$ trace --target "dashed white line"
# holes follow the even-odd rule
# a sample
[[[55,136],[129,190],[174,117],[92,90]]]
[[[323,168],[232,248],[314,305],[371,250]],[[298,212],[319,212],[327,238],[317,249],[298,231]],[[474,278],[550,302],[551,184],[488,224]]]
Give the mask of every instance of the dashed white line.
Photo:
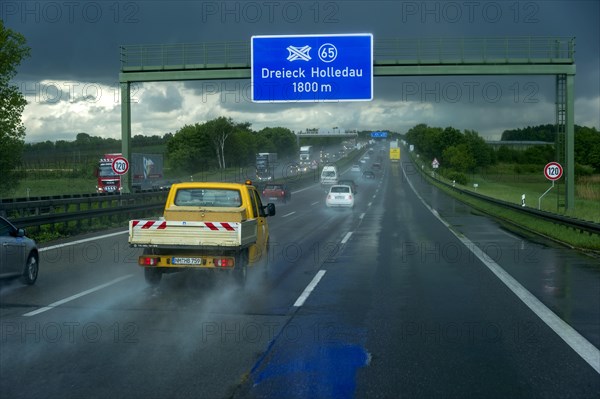
[[[376,198],[376,195],[373,195],[372,197],[373,199]]]
[[[362,213],[359,217],[359,219],[363,219],[365,215],[365,213]]]
[[[311,203],[311,206],[313,206],[319,203],[321,201],[318,201]]]
[[[370,207],[372,204],[372,202],[369,202],[367,206]]]
[[[282,218],[284,218],[292,215],[296,213],[296,211],[293,211],[289,213],[282,216]]]
[[[341,244],[345,244],[349,239],[353,233],[354,232],[348,232],[344,237],[341,242]]]
[[[79,298],[117,283],[129,278],[133,276],[133,274],[129,274],[115,279],[106,283],[87,290],[55,302],[48,305],[48,306],[40,308],[30,312],[23,314],[23,316],[27,317],[36,315],[55,308],[61,305],[69,302]]]
[[[317,285],[323,276],[326,272],[326,270],[319,270],[315,276],[295,302],[293,306],[296,307],[301,307],[314,289]]]

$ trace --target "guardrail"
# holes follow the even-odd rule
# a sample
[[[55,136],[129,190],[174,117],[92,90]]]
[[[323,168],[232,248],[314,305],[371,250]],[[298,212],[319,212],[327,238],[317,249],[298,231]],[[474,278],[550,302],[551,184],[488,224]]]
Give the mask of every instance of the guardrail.
[[[0,215],[8,218],[20,227],[31,227],[49,224],[63,223],[88,219],[89,220],[101,217],[163,209],[168,191],[153,191],[145,193],[105,195],[91,195],[43,197],[27,201],[3,201],[0,205]]]
[[[588,221],[569,217],[527,207],[523,207],[519,205],[490,197],[477,193],[459,188],[440,179],[430,175],[420,168],[416,168],[425,176],[429,179],[435,180],[438,183],[461,194],[464,194],[502,207],[511,209],[522,213],[536,216],[553,223],[558,224],[583,232],[600,235],[600,224]]]

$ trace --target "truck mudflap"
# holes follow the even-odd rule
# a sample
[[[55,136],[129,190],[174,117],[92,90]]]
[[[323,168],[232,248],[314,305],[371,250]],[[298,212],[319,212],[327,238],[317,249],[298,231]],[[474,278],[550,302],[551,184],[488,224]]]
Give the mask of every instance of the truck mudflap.
[[[148,220],[133,220],[129,222],[129,245],[136,247],[194,247],[198,248],[205,247],[225,248],[232,247],[242,248],[255,243],[257,239],[257,222],[255,218],[241,222],[215,222]]]

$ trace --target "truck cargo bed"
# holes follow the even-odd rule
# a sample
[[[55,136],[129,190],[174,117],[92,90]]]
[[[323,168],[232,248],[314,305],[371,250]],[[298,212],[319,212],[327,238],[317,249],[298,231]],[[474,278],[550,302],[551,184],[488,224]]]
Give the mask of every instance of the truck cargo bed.
[[[216,222],[157,220],[133,220],[129,222],[129,244],[136,247],[179,247],[183,248],[196,247],[212,247],[216,248],[231,247],[245,247],[256,242],[257,236],[257,224],[256,219],[239,222]]]

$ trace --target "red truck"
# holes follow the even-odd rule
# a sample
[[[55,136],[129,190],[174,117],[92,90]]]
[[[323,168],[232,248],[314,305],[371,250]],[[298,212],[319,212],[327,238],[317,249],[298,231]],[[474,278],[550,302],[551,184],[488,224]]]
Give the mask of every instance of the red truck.
[[[163,178],[163,154],[150,154],[135,153],[131,154],[129,175],[131,179],[133,192],[153,189],[158,189],[167,185]],[[109,153],[103,155],[100,159],[96,169],[97,183],[97,192],[102,193],[118,193],[121,189],[121,184],[120,177],[112,169],[112,163],[115,158],[122,157],[122,153]]]

